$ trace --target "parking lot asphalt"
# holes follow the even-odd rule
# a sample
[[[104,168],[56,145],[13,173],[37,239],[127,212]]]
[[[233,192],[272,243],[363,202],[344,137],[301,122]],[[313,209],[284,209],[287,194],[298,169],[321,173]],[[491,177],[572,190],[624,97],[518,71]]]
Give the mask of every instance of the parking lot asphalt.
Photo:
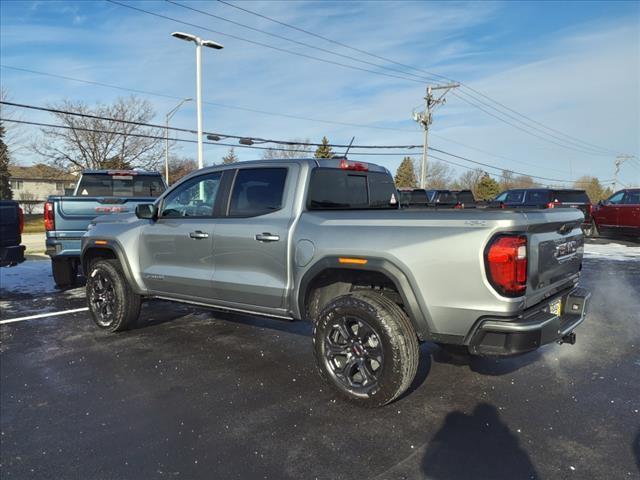
[[[408,394],[385,408],[366,410],[344,402],[318,378],[313,361],[310,325],[222,313],[158,301],[147,302],[136,330],[111,335],[98,330],[84,311],[0,325],[0,478],[110,479],[129,478],[369,479],[458,478],[490,479],[616,479],[640,477],[640,258],[602,255],[597,248],[584,261],[582,284],[593,292],[588,318],[577,330],[577,345],[550,345],[527,355],[500,360],[445,353],[432,343],[423,343],[418,375]],[[18,267],[0,270],[2,320],[85,307],[83,287],[61,292],[53,288],[47,261],[29,260]]]

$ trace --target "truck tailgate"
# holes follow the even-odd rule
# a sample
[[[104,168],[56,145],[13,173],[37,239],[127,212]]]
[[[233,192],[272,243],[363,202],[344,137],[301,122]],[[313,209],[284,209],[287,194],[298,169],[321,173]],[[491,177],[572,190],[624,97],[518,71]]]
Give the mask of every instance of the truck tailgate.
[[[117,213],[130,213],[135,211],[135,207],[139,204],[146,203],[153,203],[156,199],[152,197],[132,198],[106,197],[86,197],[79,196],[75,197],[61,197],[50,199],[55,202],[55,231],[86,231],[88,225],[93,218],[101,215]]]
[[[10,246],[19,245],[21,241],[21,237],[19,229],[19,222],[18,203],[11,201],[0,201],[0,246]]]
[[[528,229],[529,259],[528,265],[529,269],[526,302],[526,307],[531,306],[561,290],[576,283],[582,265],[584,238],[580,226],[583,221],[583,214],[577,209],[557,209],[553,211],[526,212],[529,225]]]

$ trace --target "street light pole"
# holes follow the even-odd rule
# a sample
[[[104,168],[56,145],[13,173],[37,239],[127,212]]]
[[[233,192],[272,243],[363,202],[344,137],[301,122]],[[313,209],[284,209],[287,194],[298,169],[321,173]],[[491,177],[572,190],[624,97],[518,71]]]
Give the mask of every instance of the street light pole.
[[[171,111],[166,114],[165,119],[165,181],[168,187],[170,183],[169,180],[169,122],[172,117],[183,104],[187,102],[192,100],[192,98],[185,98],[175,107]]]
[[[203,136],[202,115],[201,78],[202,74],[201,61],[201,41],[196,41],[196,96],[197,118],[197,148],[198,168],[203,169],[203,141],[202,134]]]
[[[203,141],[202,136],[203,132],[202,119],[201,77],[201,47],[207,47],[220,50],[224,46],[210,40],[203,40],[199,37],[191,34],[180,32],[173,32],[172,36],[179,39],[187,41],[194,42],[196,46],[196,91],[197,125],[197,143],[198,167],[203,169]]]

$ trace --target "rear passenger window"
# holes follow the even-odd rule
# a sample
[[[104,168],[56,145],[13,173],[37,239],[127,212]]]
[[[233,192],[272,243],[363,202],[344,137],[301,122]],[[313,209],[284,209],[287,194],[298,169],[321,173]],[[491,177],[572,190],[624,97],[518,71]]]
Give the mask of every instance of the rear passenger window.
[[[527,199],[526,203],[531,204],[544,204],[548,203],[548,192],[536,191],[528,191],[527,194]]]
[[[273,212],[282,208],[283,193],[287,172],[287,168],[256,168],[254,169],[241,169],[237,172],[230,201],[229,216],[236,217],[248,217],[261,215]]]
[[[640,191],[634,192],[636,191],[630,191],[632,192],[627,192],[623,203],[626,204],[640,204]]]
[[[522,191],[514,191],[512,192],[508,192],[505,200],[503,200],[507,203],[521,203],[523,202],[524,192]]]

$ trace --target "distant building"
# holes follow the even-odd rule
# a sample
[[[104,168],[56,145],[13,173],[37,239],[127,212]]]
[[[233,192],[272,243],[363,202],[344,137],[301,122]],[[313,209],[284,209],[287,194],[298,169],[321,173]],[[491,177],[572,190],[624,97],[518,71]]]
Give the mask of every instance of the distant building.
[[[66,191],[72,190],[75,186],[77,179],[75,175],[69,174],[50,166],[42,164],[30,166],[9,166],[10,182],[13,194],[13,199],[19,202],[25,213],[42,213],[44,203],[49,195],[64,195]]]

